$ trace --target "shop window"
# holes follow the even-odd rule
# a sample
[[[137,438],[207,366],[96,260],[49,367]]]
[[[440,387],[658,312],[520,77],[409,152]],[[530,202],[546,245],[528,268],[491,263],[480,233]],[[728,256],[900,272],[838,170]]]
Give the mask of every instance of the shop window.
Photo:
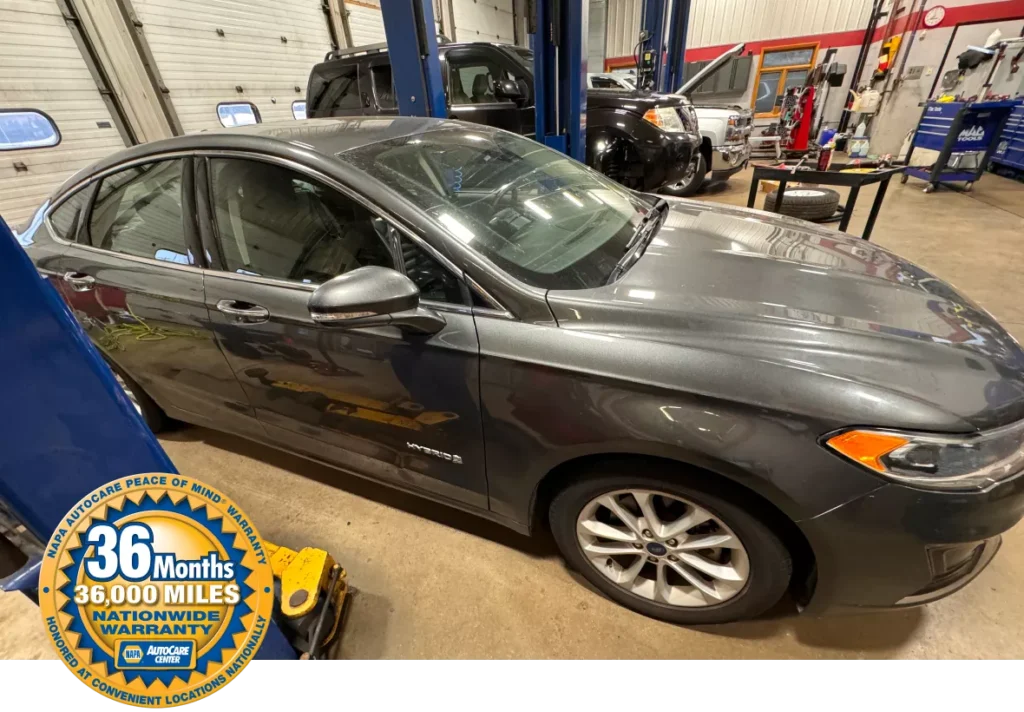
[[[294,101],[292,104],[292,112],[294,120],[304,120],[307,118],[306,109],[306,101]]]
[[[233,127],[260,123],[261,119],[257,107],[253,104],[249,102],[241,102],[239,103],[224,103],[218,104],[217,109],[218,117],[222,126],[227,127]]]
[[[0,110],[0,150],[14,150],[55,146],[60,143],[61,135],[56,125],[50,117],[40,111],[29,109],[16,109],[14,110]]]
[[[778,117],[783,99],[787,91],[792,88],[802,86],[806,80],[816,58],[817,44],[767,49],[762,51],[752,99],[752,106],[757,117]]]

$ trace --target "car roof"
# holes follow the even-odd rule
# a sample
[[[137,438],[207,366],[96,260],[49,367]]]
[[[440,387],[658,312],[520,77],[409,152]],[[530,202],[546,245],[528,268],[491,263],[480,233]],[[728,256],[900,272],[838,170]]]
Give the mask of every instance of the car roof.
[[[363,146],[387,140],[461,125],[461,122],[437,118],[398,116],[354,116],[347,117],[323,118],[262,123],[242,127],[213,129],[137,145],[115,153],[88,167],[81,170],[64,182],[52,196],[58,196],[71,187],[100,172],[123,163],[174,152],[229,150],[280,153],[284,151],[309,151],[329,157]],[[473,126],[484,130],[488,127]]]
[[[238,127],[206,130],[201,134],[222,136],[228,144],[233,136],[243,135],[259,136],[301,145],[323,154],[334,155],[355,148],[382,141],[434,130],[452,122],[444,119],[402,116],[353,116],[299,120],[287,120]]]

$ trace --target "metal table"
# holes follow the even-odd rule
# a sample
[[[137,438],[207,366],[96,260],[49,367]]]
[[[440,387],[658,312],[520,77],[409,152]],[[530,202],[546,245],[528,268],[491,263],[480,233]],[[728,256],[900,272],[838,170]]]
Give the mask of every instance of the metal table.
[[[891,178],[905,171],[903,167],[879,169],[866,173],[808,170],[794,170],[788,167],[776,167],[755,164],[747,205],[748,208],[753,208],[761,179],[779,181],[778,195],[773,212],[780,213],[784,200],[785,190],[788,182],[797,182],[809,184],[833,186],[844,186],[850,188],[847,204],[839,206],[840,212],[830,220],[836,220],[840,223],[838,229],[843,232],[847,231],[861,187],[875,183],[879,184],[863,234],[862,239],[869,240]]]

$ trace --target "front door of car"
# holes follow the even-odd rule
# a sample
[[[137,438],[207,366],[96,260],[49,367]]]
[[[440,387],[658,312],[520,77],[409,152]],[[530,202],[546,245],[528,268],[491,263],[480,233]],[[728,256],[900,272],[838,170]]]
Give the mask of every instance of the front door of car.
[[[451,118],[493,126],[516,133],[523,133],[523,110],[514,100],[500,97],[496,82],[512,78],[501,54],[484,47],[464,47],[449,49],[444,55],[443,72],[447,78],[449,113]]]
[[[392,228],[353,199],[312,176],[275,163],[250,159],[210,156],[199,189],[210,209],[200,211],[205,244],[217,269],[206,272],[206,303],[222,348],[264,427],[277,443],[362,474],[418,487],[449,498],[486,508],[486,493],[478,390],[479,353],[474,320],[468,309],[460,308],[462,287],[450,273],[438,273],[423,250],[410,242],[400,245]],[[353,329],[313,322],[306,303],[318,284],[357,268],[371,265],[403,269],[421,287],[421,298],[437,300],[447,325],[437,334],[425,335],[391,326]]]
[[[73,243],[60,259],[58,283],[64,297],[94,343],[170,414],[201,422],[207,421],[216,427],[245,434],[260,433],[260,427],[210,330],[204,296],[202,271],[196,265],[199,244],[193,217],[191,158],[173,158],[136,165],[103,177],[77,219]]]

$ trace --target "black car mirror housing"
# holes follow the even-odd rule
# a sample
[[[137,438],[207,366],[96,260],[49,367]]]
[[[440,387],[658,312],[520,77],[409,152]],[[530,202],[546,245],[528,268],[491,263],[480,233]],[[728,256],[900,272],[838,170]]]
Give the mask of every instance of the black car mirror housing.
[[[501,99],[507,99],[517,101],[523,99],[523,95],[518,83],[513,80],[505,79],[495,81],[494,93],[496,98]]]
[[[323,283],[311,295],[308,302],[310,317],[318,324],[340,328],[358,328],[391,325],[404,327],[424,333],[437,333],[446,323],[440,314],[419,305],[419,288],[405,275],[386,267],[368,266],[353,270]]]

